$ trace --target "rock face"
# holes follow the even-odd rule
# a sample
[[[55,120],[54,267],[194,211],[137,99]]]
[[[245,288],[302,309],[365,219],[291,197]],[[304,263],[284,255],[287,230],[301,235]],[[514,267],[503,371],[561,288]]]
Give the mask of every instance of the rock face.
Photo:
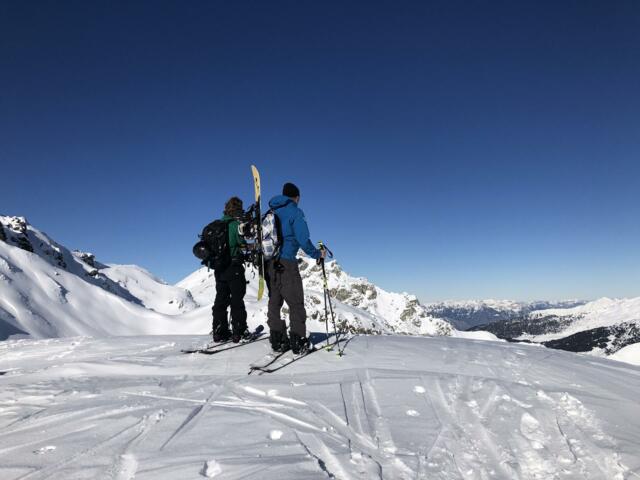
[[[327,281],[338,329],[356,333],[387,333],[441,335],[451,335],[454,331],[453,327],[444,320],[431,317],[415,296],[404,293],[392,293],[384,290],[365,279],[351,276],[335,261],[328,261],[326,265]],[[305,290],[305,307],[307,314],[307,327],[308,331],[325,332],[327,328],[325,321],[325,305],[322,270],[312,259],[300,254],[299,267]],[[176,285],[188,290],[199,305],[211,305],[215,296],[215,282],[213,272],[203,267],[190,275]],[[254,317],[266,321],[267,299],[253,305],[257,292],[257,273],[249,267],[246,272],[246,276],[249,281],[245,302],[251,319],[253,307],[259,309]],[[282,318],[287,322],[289,315],[289,311],[286,305],[282,309]],[[333,326],[329,315],[328,331],[333,332]]]
[[[388,332],[414,334],[450,335],[454,328],[445,320],[431,316],[427,310],[414,295],[388,292],[378,287],[364,278],[349,276],[336,261],[326,262],[327,281],[331,298],[348,308],[341,308],[336,317],[341,326],[347,330],[358,333],[379,333]],[[303,256],[299,264],[307,301],[307,312],[314,319],[324,319],[324,302],[322,269],[310,258]],[[374,321],[375,326],[360,315],[355,314],[358,310],[367,313]]]
[[[96,259],[94,254],[83,252],[76,250],[74,250],[74,256],[75,256],[85,263],[91,267],[96,269],[99,268],[96,264]]]
[[[6,235],[6,241],[26,251],[33,252],[34,250],[28,235],[28,223],[24,217],[3,217],[8,231]]]
[[[6,241],[6,236],[2,222],[0,222],[0,241]]]

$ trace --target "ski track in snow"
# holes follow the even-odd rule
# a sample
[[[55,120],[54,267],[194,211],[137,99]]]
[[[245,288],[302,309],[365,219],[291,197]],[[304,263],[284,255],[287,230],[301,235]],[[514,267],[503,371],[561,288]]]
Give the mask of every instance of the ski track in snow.
[[[141,337],[95,340],[64,339],[0,344],[0,370],[10,372],[0,377],[0,478],[10,480],[102,478],[112,480],[196,478],[253,479],[478,479],[635,479],[640,469],[640,420],[637,415],[640,369],[603,361],[588,361],[576,355],[517,345],[442,338],[385,337],[356,337],[348,346],[343,358],[321,351],[274,374],[247,376],[247,365],[269,351],[265,344],[254,344],[212,356],[178,353],[193,337]]]

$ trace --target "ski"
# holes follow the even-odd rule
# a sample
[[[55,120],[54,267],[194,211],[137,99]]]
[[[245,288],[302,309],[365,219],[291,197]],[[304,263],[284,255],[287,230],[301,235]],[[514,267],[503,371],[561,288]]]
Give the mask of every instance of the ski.
[[[199,353],[212,349],[216,348],[232,343],[231,340],[226,340],[228,341],[214,343],[216,342],[211,342],[205,346],[199,348],[189,349],[180,349],[181,353],[189,354],[192,353]]]
[[[260,371],[265,368],[269,367],[271,365],[284,355],[290,351],[285,352],[271,352],[267,354],[259,360],[253,362],[249,365],[250,369],[248,373],[250,375],[256,371]]]
[[[295,362],[308,356],[309,355],[322,350],[327,350],[335,345],[335,343],[331,343],[330,345],[325,345],[317,347],[313,344],[311,349],[303,354],[294,354],[293,352],[289,351],[279,355],[273,361],[266,365],[258,367],[252,367],[254,371],[259,371],[258,375],[262,375],[268,373],[272,373],[278,371]]]
[[[256,166],[252,165],[251,167],[254,184],[254,189],[255,197],[257,229],[256,239],[256,243],[258,250],[258,266],[259,280],[257,298],[258,301],[262,299],[264,293],[265,281],[265,273],[264,258],[262,252],[262,233],[261,224],[262,220],[261,213],[261,195],[260,176]]]
[[[265,340],[269,337],[261,338],[264,334],[261,333],[256,336],[258,337],[245,341],[242,341],[238,343],[233,343],[230,345],[226,345],[222,348],[207,349],[194,352],[199,354],[211,355],[224,352],[230,350],[248,345],[262,340]]]
[[[194,349],[182,349],[181,353],[189,354],[193,353],[210,354],[218,353],[224,351],[248,344],[260,339],[260,337],[264,335],[263,331],[265,326],[259,325],[251,334],[250,338],[234,344],[231,339],[227,340],[227,341],[210,344],[205,347]]]

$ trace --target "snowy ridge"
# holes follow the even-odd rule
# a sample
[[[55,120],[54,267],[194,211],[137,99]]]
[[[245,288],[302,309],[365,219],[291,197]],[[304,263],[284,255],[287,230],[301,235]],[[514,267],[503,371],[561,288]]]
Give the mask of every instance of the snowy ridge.
[[[21,334],[39,338],[85,335],[96,336],[162,334],[206,334],[211,328],[211,305],[215,296],[215,279],[212,271],[200,268],[176,285],[168,285],[144,269],[134,265],[108,265],[98,262],[92,254],[69,250],[30,225],[24,218],[0,216],[3,225],[0,243],[0,340]],[[577,301],[555,302],[515,302],[504,300],[449,302],[422,305],[414,295],[385,291],[365,279],[348,275],[336,261],[326,263],[329,284],[339,328],[354,333],[389,333],[443,335],[490,340],[499,338],[543,342],[550,347],[608,355],[640,340],[640,299],[603,299],[586,304]],[[321,269],[314,261],[302,255],[300,266],[306,293],[305,297],[309,332],[326,331]],[[257,302],[257,272],[247,269],[249,283],[245,299],[250,329],[266,323],[267,299]],[[485,332],[463,332],[452,328],[451,324],[475,323],[487,318],[494,322],[480,328]],[[285,305],[282,316],[287,320],[288,312]]]
[[[205,334],[211,329],[211,305],[215,297],[215,279],[212,271],[200,268],[176,285],[168,285],[144,269],[134,265],[106,265],[98,262],[92,254],[70,251],[30,225],[24,218],[0,216],[5,240],[0,240],[0,340],[20,333],[39,338],[85,335],[98,336],[160,334]],[[346,330],[361,332],[449,335],[454,329],[445,321],[429,317],[414,295],[390,293],[376,287],[363,279],[356,279],[344,273],[336,262],[329,262],[327,266],[338,323]],[[309,319],[307,328],[311,331],[325,331],[324,309],[320,268],[307,257],[300,262],[307,291],[305,299]],[[248,269],[247,276],[249,283],[245,299],[250,329],[266,323],[267,300],[257,301],[257,274]]]
[[[626,347],[640,342],[640,297],[624,299],[616,299],[604,298],[570,308],[551,308],[534,311],[505,320],[474,327],[474,330],[487,330],[503,339],[539,343],[548,347],[593,354],[598,356],[611,355]],[[614,358],[629,358],[629,355],[621,355]]]
[[[193,298],[190,292],[182,288],[170,285],[159,279],[146,270],[136,265],[114,265],[110,264],[101,272],[107,277],[115,282],[136,297],[147,308],[170,315],[176,315],[194,310],[200,306]]]
[[[588,330],[600,327],[606,327],[626,322],[640,323],[640,297],[625,299],[611,299],[605,297],[581,306],[568,309],[548,309],[536,311],[531,314],[532,318],[538,318],[552,316],[576,319],[568,327],[560,332],[552,334],[543,335],[536,337],[536,341],[544,341],[556,339],[582,331]]]
[[[0,340],[16,334],[27,334],[37,338],[61,337],[83,335],[98,336],[203,332],[202,323],[196,315],[186,315],[180,318],[167,315],[146,308],[143,301],[122,285],[121,275],[116,272],[113,279],[106,274],[110,268],[95,261],[92,255],[79,252],[71,252],[28,224],[25,219],[17,217],[0,217],[7,240],[0,242]],[[181,291],[181,298],[189,299],[188,292]]]

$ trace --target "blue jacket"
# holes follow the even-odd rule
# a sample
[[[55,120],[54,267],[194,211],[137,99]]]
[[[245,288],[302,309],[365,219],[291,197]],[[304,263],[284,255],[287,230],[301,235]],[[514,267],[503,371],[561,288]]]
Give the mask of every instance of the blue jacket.
[[[281,249],[280,258],[295,261],[298,250],[301,247],[306,254],[315,259],[320,258],[320,250],[315,247],[311,241],[308,227],[303,212],[291,198],[283,195],[279,195],[270,200],[269,205],[274,211],[280,221],[283,239]]]

